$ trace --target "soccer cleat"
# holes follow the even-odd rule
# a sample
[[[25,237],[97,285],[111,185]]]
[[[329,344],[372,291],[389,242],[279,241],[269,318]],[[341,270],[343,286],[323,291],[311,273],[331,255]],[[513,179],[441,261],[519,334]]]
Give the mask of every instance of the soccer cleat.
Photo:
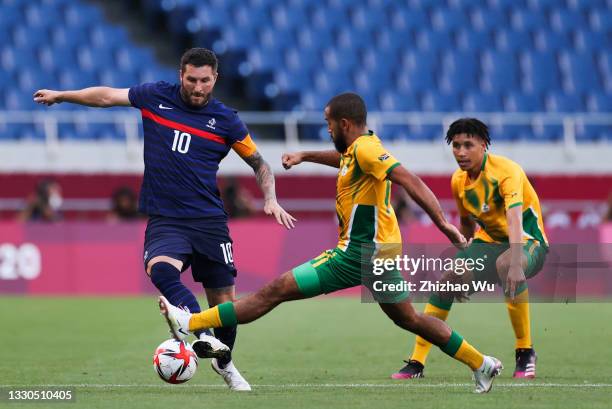
[[[205,333],[201,333],[198,340],[197,340],[192,343],[192,347],[196,354],[200,358],[225,358],[230,356],[231,352],[229,347],[223,343],[218,339],[212,336]]]
[[[183,340],[192,333],[189,330],[189,322],[191,315],[189,312],[174,306],[170,304],[166,298],[160,295],[159,300],[159,306],[161,315],[163,315],[170,329],[170,331],[174,338],[178,340]]]
[[[503,367],[502,363],[497,359],[493,357],[484,356],[484,360],[482,366],[478,369],[473,372],[476,386],[475,393],[486,393],[491,390],[493,381],[495,377],[500,374]]]
[[[251,391],[250,385],[240,373],[231,360],[223,369],[219,365],[217,359],[212,359],[211,362],[212,369],[217,373],[223,378],[225,382],[232,391]]]
[[[536,376],[536,368],[537,354],[533,348],[520,348],[516,350],[516,365],[515,370],[513,374],[513,378],[521,378],[534,379]]]
[[[403,361],[407,364],[397,372],[391,375],[391,379],[403,379],[424,378],[424,366],[419,361],[413,360]]]

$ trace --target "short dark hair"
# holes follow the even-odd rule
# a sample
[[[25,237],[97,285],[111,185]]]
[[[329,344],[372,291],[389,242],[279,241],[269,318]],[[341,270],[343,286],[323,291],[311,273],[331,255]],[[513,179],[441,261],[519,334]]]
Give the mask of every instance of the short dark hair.
[[[488,148],[491,142],[487,125],[481,121],[475,118],[462,118],[455,121],[450,125],[446,135],[446,140],[447,144],[451,144],[454,136],[463,133],[474,136],[478,136],[484,141],[487,148]]]
[[[187,64],[192,65],[196,67],[200,67],[208,65],[212,68],[213,72],[216,72],[218,68],[218,60],[216,56],[213,51],[203,48],[191,48],[184,53],[181,58],[180,63],[180,67],[183,72]]]
[[[335,120],[339,120],[343,118],[347,119],[359,126],[365,126],[367,121],[367,111],[366,106],[362,98],[357,93],[342,93],[331,98],[327,104],[329,108],[329,116]]]

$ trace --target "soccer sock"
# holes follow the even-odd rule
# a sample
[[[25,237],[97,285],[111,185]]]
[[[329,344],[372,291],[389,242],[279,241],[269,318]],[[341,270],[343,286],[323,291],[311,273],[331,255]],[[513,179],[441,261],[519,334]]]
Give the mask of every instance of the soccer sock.
[[[189,323],[189,331],[195,331],[209,328],[230,327],[237,326],[237,319],[233,303],[231,302],[227,302],[218,305],[196,314],[192,314]]]
[[[462,336],[453,330],[451,336],[448,342],[445,346],[439,347],[443,352],[461,362],[469,366],[472,370],[476,370],[482,366],[484,359],[484,355],[477,350],[470,344],[464,340]]]
[[[424,314],[430,315],[438,318],[444,321],[447,319],[450,309],[452,305],[452,301],[443,300],[436,294],[431,294],[429,301],[424,310]],[[417,336],[415,342],[414,348],[410,359],[415,360],[424,365],[432,346],[430,342],[419,336]]]
[[[237,326],[230,327],[225,327],[215,328],[214,333],[217,338],[231,349],[232,351],[234,346],[237,334]],[[218,359],[218,363],[222,369],[232,360],[231,353],[227,357]]]
[[[508,312],[516,338],[515,348],[532,348],[532,343],[530,329],[529,295],[527,287],[525,286],[523,291],[518,294],[516,294],[514,300],[513,300],[506,296],[506,303]]]
[[[157,262],[152,267],[150,276],[152,283],[156,286],[163,296],[167,298],[170,303],[180,308],[187,307],[191,313],[198,313],[202,310],[194,294],[180,281],[180,272],[177,268],[170,264],[165,262]],[[209,331],[198,331],[194,334],[199,337],[202,332],[212,335]]]

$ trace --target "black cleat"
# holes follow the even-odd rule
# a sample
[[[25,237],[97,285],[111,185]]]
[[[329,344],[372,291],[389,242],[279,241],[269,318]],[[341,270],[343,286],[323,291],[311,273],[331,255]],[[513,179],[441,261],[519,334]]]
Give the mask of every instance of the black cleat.
[[[415,360],[410,360],[408,361],[403,361],[407,364],[397,372],[391,375],[391,379],[401,379],[424,378],[424,365],[419,362]]]
[[[534,379],[536,376],[536,368],[537,354],[533,348],[520,348],[516,350],[516,366],[515,370],[513,374],[513,378],[521,378]]]
[[[215,358],[225,360],[231,356],[231,350],[227,346],[217,339],[211,336],[202,337],[201,335],[200,339],[196,340],[192,343],[192,347],[194,351],[199,358]]]

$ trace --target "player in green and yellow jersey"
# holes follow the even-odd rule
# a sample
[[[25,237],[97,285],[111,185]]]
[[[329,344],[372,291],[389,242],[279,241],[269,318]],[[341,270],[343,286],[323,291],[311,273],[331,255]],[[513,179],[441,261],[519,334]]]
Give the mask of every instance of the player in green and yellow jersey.
[[[481,271],[474,270],[461,276],[450,274],[444,279],[465,282],[480,281],[499,282],[505,290],[507,307],[516,338],[516,366],[513,377],[518,378],[535,378],[536,354],[533,348],[530,330],[529,301],[526,279],[532,277],[542,269],[548,248],[538,196],[521,167],[507,158],[489,153],[490,138],[487,126],[476,118],[464,118],[456,121],[450,126],[446,136],[447,143],[452,145],[452,150],[459,167],[452,176],[451,186],[459,214],[462,232],[471,243],[466,249],[460,251],[457,257],[486,260]],[[417,336],[412,355],[406,365],[391,377],[395,379],[419,378],[423,376],[423,369],[432,344]],[[432,294],[423,313],[446,320],[454,298],[465,298],[464,294]]]
[[[336,206],[339,223],[339,240],[336,247],[278,277],[255,293],[231,303],[226,303],[197,314],[190,314],[169,304],[165,298],[160,297],[160,309],[176,338],[182,339],[190,332],[251,322],[266,314],[282,302],[312,297],[359,285],[366,282],[363,275],[372,259],[372,253],[363,253],[371,250],[383,252],[387,248],[401,248],[401,235],[393,209],[390,205],[391,182],[401,185],[430,216],[438,228],[458,247],[463,248],[468,243],[458,229],[446,220],[436,197],[420,179],[402,166],[383,146],[379,138],[366,125],[367,112],[363,100],[357,94],[347,93],[333,97],[325,108],[325,117],[336,151],[302,152],[283,155],[283,166],[288,169],[306,160],[338,168]],[[444,352],[467,365],[473,370],[476,383],[476,393],[489,392],[494,377],[502,370],[501,362],[493,357],[484,356],[442,321],[430,315],[417,313],[403,293],[394,303],[386,301],[378,303],[382,310],[400,327],[427,339],[441,348]]]

